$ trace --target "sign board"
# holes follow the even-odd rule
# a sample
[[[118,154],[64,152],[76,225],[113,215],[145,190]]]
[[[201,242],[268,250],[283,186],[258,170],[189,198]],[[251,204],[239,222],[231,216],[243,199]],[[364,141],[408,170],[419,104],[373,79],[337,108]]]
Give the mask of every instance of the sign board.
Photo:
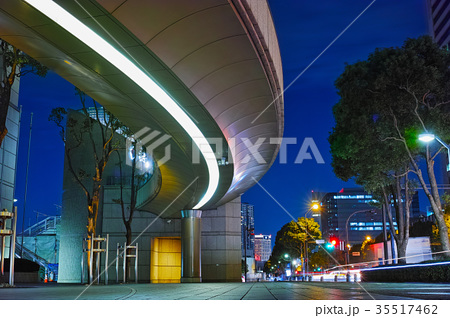
[[[316,244],[324,244],[325,242],[325,240],[321,239],[317,240],[315,240]]]
[[[360,256],[360,252],[352,252],[352,256]]]

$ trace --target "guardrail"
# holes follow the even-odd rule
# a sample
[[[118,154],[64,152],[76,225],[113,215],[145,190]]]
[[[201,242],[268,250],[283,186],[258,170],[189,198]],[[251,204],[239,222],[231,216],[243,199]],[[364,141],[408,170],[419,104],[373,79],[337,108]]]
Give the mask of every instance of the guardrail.
[[[48,217],[45,219],[31,226],[25,230],[21,233],[17,234],[17,236],[22,236],[22,234],[25,236],[35,236],[40,234],[46,231],[55,230],[56,233],[56,226],[60,224],[61,217],[59,216],[54,216],[52,217]]]

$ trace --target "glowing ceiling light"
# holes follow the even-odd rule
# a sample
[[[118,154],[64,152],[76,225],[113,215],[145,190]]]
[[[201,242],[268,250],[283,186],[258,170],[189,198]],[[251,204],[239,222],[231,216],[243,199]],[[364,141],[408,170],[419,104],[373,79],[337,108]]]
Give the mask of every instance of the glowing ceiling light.
[[[209,143],[200,130],[176,102],[155,82],[146,74],[126,57],[101,37],[57,4],[51,0],[24,0],[88,46],[112,64],[144,90],[164,108],[184,129],[196,144],[204,157],[208,168],[209,176],[209,184],[205,194],[201,199],[192,209],[198,209],[205,205],[211,198],[214,194],[218,186],[219,180],[219,169],[215,155]]]

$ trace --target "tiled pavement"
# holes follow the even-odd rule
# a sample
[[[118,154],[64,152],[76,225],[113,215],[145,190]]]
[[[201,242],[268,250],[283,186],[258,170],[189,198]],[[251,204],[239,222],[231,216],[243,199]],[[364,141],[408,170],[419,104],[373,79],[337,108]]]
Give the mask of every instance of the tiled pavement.
[[[104,300],[137,299],[146,300],[274,300],[278,299],[283,300],[368,300],[372,299],[381,300],[410,299],[450,299],[450,284],[384,283],[364,283],[300,282],[255,282],[253,283],[208,283],[186,284],[127,284],[95,285],[90,286],[59,284],[19,285],[14,288],[0,288],[0,299],[45,300],[64,300],[81,299]]]

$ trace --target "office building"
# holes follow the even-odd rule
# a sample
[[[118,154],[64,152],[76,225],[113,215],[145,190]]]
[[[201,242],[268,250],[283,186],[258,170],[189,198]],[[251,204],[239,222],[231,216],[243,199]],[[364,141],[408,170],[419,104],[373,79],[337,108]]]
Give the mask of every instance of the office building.
[[[268,261],[271,255],[272,250],[272,246],[271,235],[264,235],[260,234],[258,235],[254,235],[254,243],[255,257],[255,261],[259,261],[264,262]]]
[[[254,257],[255,253],[255,247],[254,243],[255,239],[254,232],[254,205],[246,203],[241,203],[241,239],[242,253],[242,257]]]
[[[442,47],[448,47],[450,42],[450,0],[427,0],[428,18],[429,31],[432,36],[436,42]]]
[[[8,108],[5,125],[8,131],[2,142],[0,149],[0,210],[6,209],[8,211],[12,211],[14,204],[17,165],[18,149],[20,126],[21,112],[18,105],[20,81],[17,77],[11,89],[11,93]],[[4,256],[9,259],[9,254],[10,236],[6,237],[4,242],[5,246],[5,251]],[[3,60],[0,55],[0,79],[2,79],[8,75],[3,73]]]
[[[1,209],[7,209],[8,211],[12,211],[13,207],[16,178],[16,172],[20,124],[21,113],[18,105],[19,95],[20,78],[17,77],[11,89],[11,93],[7,116],[5,125],[8,130],[7,134],[4,138],[0,150],[0,204]],[[2,59],[0,59],[0,79],[7,75],[3,73]]]
[[[367,236],[374,238],[383,231],[382,215],[381,211],[369,204],[373,201],[373,197],[361,188],[345,188],[338,192],[328,193],[323,197],[321,204],[322,224],[322,234],[324,239],[336,238],[340,242],[348,242],[348,244],[355,244],[362,243]]]

